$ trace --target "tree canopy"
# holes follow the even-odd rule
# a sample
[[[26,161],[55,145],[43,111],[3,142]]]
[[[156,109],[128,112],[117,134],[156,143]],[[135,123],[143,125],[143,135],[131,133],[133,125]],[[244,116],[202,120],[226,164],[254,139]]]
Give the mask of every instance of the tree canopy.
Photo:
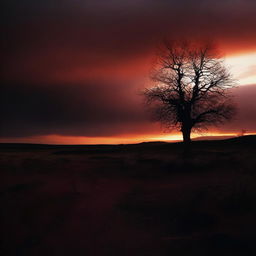
[[[153,106],[154,119],[161,122],[168,127],[174,127],[180,129],[183,135],[183,140],[190,143],[190,135],[192,130],[197,130],[206,129],[210,126],[219,124],[233,117],[235,109],[228,90],[233,87],[235,83],[224,64],[222,59],[217,55],[214,47],[207,45],[194,45],[183,42],[165,42],[159,51],[157,64],[152,73],[151,78],[154,83],[153,87],[145,89],[144,94],[146,96],[147,102]]]

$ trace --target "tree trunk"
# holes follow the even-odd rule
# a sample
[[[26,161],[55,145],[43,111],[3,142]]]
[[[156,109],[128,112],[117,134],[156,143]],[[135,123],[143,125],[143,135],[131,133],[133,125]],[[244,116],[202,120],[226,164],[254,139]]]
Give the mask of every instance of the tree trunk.
[[[183,142],[187,145],[189,145],[191,141],[190,135],[191,133],[191,128],[183,127],[181,131],[182,131],[183,138]]]
[[[181,131],[182,131],[183,139],[184,148],[183,149],[183,157],[184,161],[188,160],[190,158],[191,154],[191,140],[190,136],[191,132],[191,128],[187,127],[183,127]]]

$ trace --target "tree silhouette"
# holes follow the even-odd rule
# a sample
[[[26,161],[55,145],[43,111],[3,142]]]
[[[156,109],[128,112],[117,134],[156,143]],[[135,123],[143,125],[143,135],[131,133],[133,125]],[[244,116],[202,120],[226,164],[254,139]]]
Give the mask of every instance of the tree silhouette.
[[[216,53],[215,48],[208,45],[198,46],[182,42],[164,42],[158,54],[158,61],[152,73],[151,78],[155,84],[152,88],[144,89],[144,94],[153,111],[155,120],[161,122],[168,127],[177,128],[182,132],[184,144],[189,144],[191,140],[191,131],[205,129],[210,126],[219,124],[233,117],[235,109],[227,90],[234,86],[234,82],[224,65],[223,62]]]

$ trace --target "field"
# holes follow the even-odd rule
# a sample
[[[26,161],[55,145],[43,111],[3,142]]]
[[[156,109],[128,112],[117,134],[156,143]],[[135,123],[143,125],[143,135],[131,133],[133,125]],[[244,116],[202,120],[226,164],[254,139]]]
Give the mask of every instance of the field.
[[[6,256],[19,255],[45,255],[86,255],[91,256],[120,255],[124,256],[201,255],[256,255],[256,136],[246,136],[237,138],[219,141],[196,141],[192,143],[191,152],[184,155],[182,143],[144,143],[133,145],[58,146],[19,144],[0,144],[0,166],[0,226],[1,244],[0,255]]]

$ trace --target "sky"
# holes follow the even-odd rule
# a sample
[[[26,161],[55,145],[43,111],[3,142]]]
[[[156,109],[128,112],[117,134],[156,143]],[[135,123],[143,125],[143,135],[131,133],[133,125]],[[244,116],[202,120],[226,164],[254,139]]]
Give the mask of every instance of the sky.
[[[1,116],[0,131],[0,142],[22,142],[67,144],[130,143],[151,140],[173,140],[181,138],[176,131],[167,131],[159,124],[151,122],[148,113],[145,109],[141,95],[141,89],[152,85],[148,78],[151,66],[155,58],[155,47],[163,38],[212,41],[217,44],[227,66],[237,81],[238,87],[232,91],[238,107],[238,114],[234,120],[220,127],[209,129],[206,133],[192,136],[239,134],[243,129],[248,133],[256,133],[256,15],[256,0],[184,0],[176,1],[160,0],[156,1],[150,0],[64,0],[60,1],[54,0],[2,0],[1,5],[1,21],[3,29],[1,42],[3,67],[1,72],[0,105]]]

